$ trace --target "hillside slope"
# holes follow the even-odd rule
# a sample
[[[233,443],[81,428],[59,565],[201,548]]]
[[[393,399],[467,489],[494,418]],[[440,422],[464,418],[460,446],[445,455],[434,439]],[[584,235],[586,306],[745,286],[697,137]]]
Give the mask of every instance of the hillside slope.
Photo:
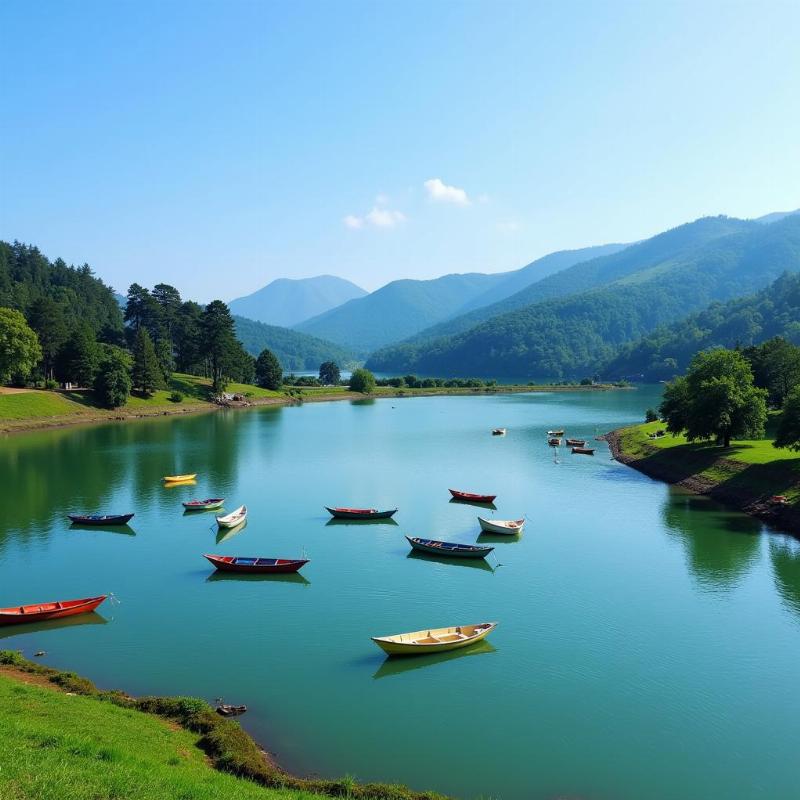
[[[367,292],[350,281],[331,275],[322,275],[304,279],[292,279],[282,278],[275,280],[252,294],[233,300],[228,304],[232,313],[253,320],[279,326],[291,326],[332,309],[350,300],[365,296]]]
[[[527,306],[515,312],[497,316],[465,332],[429,342],[402,345],[373,354],[367,364],[373,370],[430,374],[467,374],[515,377],[553,377],[591,373],[614,356],[618,347],[715,300],[725,300],[760,289],[786,271],[800,270],[800,217],[790,217],[770,225],[714,218],[683,226],[680,252],[660,247],[673,231],[612,256],[582,265],[592,272],[617,277],[604,287]],[[734,232],[709,239],[703,232],[727,227]],[[635,252],[661,250],[659,258],[635,259]],[[596,264],[613,258],[612,269]]]

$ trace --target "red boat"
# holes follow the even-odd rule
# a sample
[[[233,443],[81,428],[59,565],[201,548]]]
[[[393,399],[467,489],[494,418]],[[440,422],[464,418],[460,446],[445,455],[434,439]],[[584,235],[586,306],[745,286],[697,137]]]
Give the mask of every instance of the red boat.
[[[334,518],[355,520],[362,519],[389,519],[396,513],[397,509],[382,510],[358,508],[336,507],[324,507]]]
[[[490,495],[478,494],[449,489],[452,496],[456,499],[476,503],[491,503],[496,499],[496,495]]]
[[[295,573],[307,563],[309,559],[285,559],[250,557],[224,556],[205,554],[204,557],[212,563],[218,570],[225,571],[255,574],[272,573]]]
[[[5,608],[0,608],[0,625],[43,621],[92,612],[108,597],[104,595],[102,596],[64,601],[52,602]]]

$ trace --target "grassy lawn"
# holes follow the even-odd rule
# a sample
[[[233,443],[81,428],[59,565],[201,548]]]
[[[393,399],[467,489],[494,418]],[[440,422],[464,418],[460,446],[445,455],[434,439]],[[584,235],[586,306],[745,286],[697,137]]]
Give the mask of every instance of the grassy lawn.
[[[103,798],[124,798],[128,800],[152,800],[156,798],[183,798],[187,800],[283,800],[320,797],[305,792],[262,788],[256,784],[213,769],[197,745],[198,736],[151,715],[119,707],[92,697],[66,694],[45,686],[22,684],[0,673],[0,796],[5,800],[99,800]]]
[[[77,403],[58,393],[38,390],[14,394],[0,394],[0,418],[12,420],[53,417],[79,413],[83,410],[81,404]]]

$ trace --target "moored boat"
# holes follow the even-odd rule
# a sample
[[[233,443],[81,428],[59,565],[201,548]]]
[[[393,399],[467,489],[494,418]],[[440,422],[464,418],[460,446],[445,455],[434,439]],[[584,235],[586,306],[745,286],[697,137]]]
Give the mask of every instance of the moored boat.
[[[505,435],[507,433],[507,429],[505,428],[494,428],[492,431],[492,435],[499,436]]]
[[[561,444],[561,439],[557,437],[552,437],[547,440],[550,447],[559,447]]]
[[[482,531],[490,533],[510,535],[516,535],[523,531],[525,520],[524,518],[515,520],[491,520],[478,516],[478,520]]]
[[[421,552],[433,554],[441,556],[447,556],[465,558],[485,558],[494,548],[489,546],[471,545],[419,538],[406,536],[405,537],[413,549]]]
[[[572,453],[577,454],[594,455],[595,451],[595,448],[577,447],[572,447]]]
[[[106,599],[107,595],[73,600],[51,602],[4,608],[0,608],[0,625],[17,624],[31,622],[38,622],[92,612]]]
[[[247,711],[247,705],[240,705],[220,704],[215,709],[217,713],[223,716],[235,716],[243,714]]]
[[[205,510],[215,510],[221,508],[224,502],[224,498],[209,498],[201,500],[196,499],[184,502],[182,504],[186,510],[194,511]]]
[[[448,489],[452,496],[452,497],[458,500],[462,500],[475,503],[491,503],[496,499],[496,495],[477,494],[453,489]]]
[[[563,436],[565,432],[562,428],[561,430],[551,430],[547,431],[547,436],[558,437]]]
[[[572,447],[582,447],[586,445],[586,440],[582,439],[566,438],[566,445]]]
[[[339,507],[329,507],[325,506],[326,510],[335,518],[340,519],[359,520],[389,519],[397,512],[397,509],[383,510],[359,508]]]
[[[163,482],[168,483],[178,483],[192,481],[197,477],[197,472],[192,474],[188,474],[167,476],[162,477]]]
[[[371,638],[388,655],[417,655],[441,652],[462,648],[481,641],[497,626],[497,622],[491,622],[472,625],[446,627]]]
[[[71,514],[67,516],[73,524],[87,526],[102,526],[125,525],[133,518],[134,513],[119,515],[77,515]]]
[[[233,528],[241,524],[247,518],[247,507],[243,505],[229,514],[216,517],[216,521],[219,527],[228,528]]]
[[[235,572],[255,574],[282,573],[291,573],[296,572],[308,563],[309,559],[288,559],[253,557],[224,556],[209,554],[204,554],[205,558],[220,571]]]

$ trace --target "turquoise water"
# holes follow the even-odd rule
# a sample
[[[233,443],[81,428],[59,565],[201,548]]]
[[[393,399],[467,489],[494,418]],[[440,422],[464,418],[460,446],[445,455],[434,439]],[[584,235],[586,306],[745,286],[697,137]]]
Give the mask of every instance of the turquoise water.
[[[1,440],[0,606],[113,592],[119,602],[101,605],[100,615],[0,632],[0,646],[48,653],[42,661],[135,693],[187,694],[249,705],[242,722],[289,770],[402,782],[467,798],[649,800],[792,798],[798,796],[800,620],[800,544],[713,503],[681,493],[610,460],[603,442],[594,458],[553,452],[545,443],[545,430],[557,426],[584,438],[642,418],[658,390],[427,398],[310,404],[303,407],[257,409],[30,434]],[[497,517],[528,516],[526,532],[517,540],[498,539],[488,565],[411,557],[402,534],[474,542],[480,509],[449,502],[448,487],[498,494]],[[501,622],[483,646],[453,654],[388,662],[369,636],[486,620]],[[214,575],[202,553],[296,557],[305,551],[311,561],[299,576],[249,579]],[[224,495],[228,510],[246,502],[251,513],[245,530],[218,544],[212,514],[183,515],[182,499]],[[395,524],[331,524],[324,504],[399,507]],[[129,512],[137,512],[127,532],[70,529],[67,512]],[[162,474],[199,471],[197,486],[164,489]],[[506,438],[488,434],[493,426],[509,427]]]

